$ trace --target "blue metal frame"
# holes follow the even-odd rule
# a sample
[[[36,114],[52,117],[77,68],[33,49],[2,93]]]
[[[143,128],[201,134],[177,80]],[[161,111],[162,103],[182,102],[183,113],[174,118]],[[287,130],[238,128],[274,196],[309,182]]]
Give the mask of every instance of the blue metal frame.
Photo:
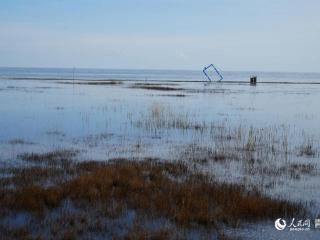
[[[223,79],[223,77],[216,67],[212,64],[208,65],[210,66],[204,67],[203,72],[210,82],[212,81],[212,80],[208,74],[207,74],[206,70],[211,67],[213,67],[217,74],[219,75],[220,79],[218,81],[224,80]]]

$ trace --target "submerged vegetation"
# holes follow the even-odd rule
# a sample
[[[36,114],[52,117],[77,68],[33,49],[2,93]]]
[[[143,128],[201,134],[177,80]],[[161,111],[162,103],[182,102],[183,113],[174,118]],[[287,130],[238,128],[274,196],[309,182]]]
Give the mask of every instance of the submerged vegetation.
[[[35,143],[31,142],[30,142],[23,139],[12,139],[8,141],[8,144],[15,145],[31,145]]]
[[[136,83],[132,85],[131,84],[130,88],[142,89],[149,90],[168,91],[180,91],[185,89],[177,87],[176,86],[175,88],[176,84],[169,84],[151,83]]]
[[[123,81],[117,80],[100,80],[96,81],[72,81],[58,82],[61,84],[68,84],[85,85],[119,85],[123,84]]]
[[[302,156],[315,157],[317,153],[315,148],[314,150],[314,148],[313,144],[311,140],[308,140],[307,143],[303,144],[300,148],[300,153],[299,151],[300,156]]]

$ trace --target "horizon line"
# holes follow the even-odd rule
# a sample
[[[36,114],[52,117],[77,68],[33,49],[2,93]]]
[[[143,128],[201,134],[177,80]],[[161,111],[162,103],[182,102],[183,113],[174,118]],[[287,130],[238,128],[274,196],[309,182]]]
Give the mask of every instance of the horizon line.
[[[10,68],[15,69],[13,68],[20,69],[71,69],[69,70],[76,69],[82,69],[103,70],[135,70],[146,71],[144,70],[151,71],[201,71],[201,73],[203,69],[176,69],[156,68],[113,68],[93,67],[75,67],[77,66],[71,67],[39,67],[31,66],[33,67],[17,66],[0,66],[0,68]],[[271,73],[295,73],[320,74],[320,70],[319,72],[313,71],[288,71],[268,70],[233,70],[227,69],[223,70],[219,67],[217,67],[220,71],[225,72],[243,72],[245,73],[250,72]]]

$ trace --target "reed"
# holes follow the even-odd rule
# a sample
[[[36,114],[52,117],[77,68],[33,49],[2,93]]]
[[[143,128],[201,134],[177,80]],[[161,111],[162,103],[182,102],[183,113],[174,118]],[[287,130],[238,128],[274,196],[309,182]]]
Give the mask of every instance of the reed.
[[[150,159],[136,162],[124,159],[119,159],[104,163],[92,161],[71,165],[80,172],[71,179],[57,185],[45,187],[37,185],[23,186],[16,189],[3,189],[0,195],[1,209],[10,209],[10,211],[28,211],[38,216],[42,216],[61,206],[62,202],[69,199],[81,209],[91,206],[96,206],[97,210],[104,212],[104,217],[114,219],[122,215],[129,209],[134,210],[137,214],[154,218],[164,218],[173,223],[179,228],[187,228],[196,225],[211,229],[215,229],[223,223],[235,227],[240,222],[249,222],[270,219],[280,216],[298,216],[304,214],[305,210],[303,205],[283,200],[273,199],[254,189],[248,190],[241,184],[230,184],[218,182],[206,175],[194,172],[181,162],[176,163],[170,162],[161,162]],[[165,236],[165,232],[161,232],[160,236]]]

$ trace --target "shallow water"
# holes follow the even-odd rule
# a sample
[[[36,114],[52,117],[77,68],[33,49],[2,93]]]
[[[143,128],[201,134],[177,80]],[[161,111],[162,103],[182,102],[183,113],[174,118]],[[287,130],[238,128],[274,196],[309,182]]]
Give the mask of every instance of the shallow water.
[[[137,84],[137,80],[127,81],[117,85],[93,85],[65,83],[65,81],[55,80],[10,79],[2,72],[0,83],[0,153],[1,166],[24,164],[17,158],[18,154],[28,152],[43,152],[59,149],[73,149],[80,150],[79,160],[101,160],[117,157],[130,157],[134,158],[151,157],[175,160],[189,158],[182,154],[192,145],[213,148],[223,145],[223,149],[236,146],[236,140],[221,141],[217,137],[221,128],[223,136],[227,133],[233,134],[237,128],[247,134],[251,128],[261,130],[263,135],[273,135],[275,147],[283,151],[282,139],[288,140],[289,156],[280,153],[271,158],[263,149],[254,156],[258,159],[269,159],[262,163],[245,163],[235,160],[220,163],[212,162],[196,165],[199,170],[215,175],[220,181],[241,182],[249,186],[257,185],[270,195],[295,201],[313,202],[310,208],[312,218],[319,216],[320,210],[319,206],[320,192],[319,164],[320,116],[318,105],[320,98],[320,85],[270,84],[258,83],[255,87],[248,84],[224,83],[205,84],[200,82],[160,83],[181,90],[173,91],[133,88]],[[310,164],[315,166],[311,173],[299,173],[298,177],[292,178],[286,171],[273,175],[269,172],[275,165],[286,166],[293,163]],[[123,79],[132,77],[132,73],[103,72],[99,75],[84,71],[80,78],[88,78],[94,74],[96,79],[104,78]],[[299,147],[310,142],[315,150],[315,156],[299,156]],[[46,71],[42,72],[33,71],[28,77],[45,77],[52,76]],[[296,75],[294,76],[302,81],[318,79],[319,76],[310,74],[301,79]],[[9,77],[25,76],[26,70],[16,71]],[[291,75],[287,74],[277,81],[292,80]],[[242,75],[231,73],[233,79],[243,80]],[[142,78],[143,72],[135,75],[133,79]],[[173,74],[175,79],[182,77],[185,72],[181,75]],[[276,78],[276,75],[268,75],[269,79]],[[187,80],[197,78],[191,74]],[[61,74],[52,70],[52,75]],[[161,81],[169,76],[162,76]]]
[[[103,133],[107,133],[128,138],[138,135],[144,136],[150,134],[130,125],[129,121],[137,120],[149,113],[150,109],[155,103],[170,109],[174,112],[183,114],[195,121],[202,122],[222,122],[226,121],[231,125],[244,124],[257,127],[278,126],[284,125],[291,128],[295,131],[303,131],[316,139],[320,137],[318,102],[320,98],[320,85],[295,85],[259,84],[255,87],[246,85],[218,83],[205,86],[203,83],[178,83],[184,90],[171,92],[129,88],[133,83],[125,83],[117,86],[99,85],[80,85],[64,84],[54,81],[26,80],[0,80],[0,104],[1,116],[0,123],[4,130],[0,135],[0,141],[7,141],[18,138],[22,138],[31,142],[54,143],[61,138],[76,138]],[[185,137],[174,136],[184,141]],[[183,93],[182,97],[176,96]]]

